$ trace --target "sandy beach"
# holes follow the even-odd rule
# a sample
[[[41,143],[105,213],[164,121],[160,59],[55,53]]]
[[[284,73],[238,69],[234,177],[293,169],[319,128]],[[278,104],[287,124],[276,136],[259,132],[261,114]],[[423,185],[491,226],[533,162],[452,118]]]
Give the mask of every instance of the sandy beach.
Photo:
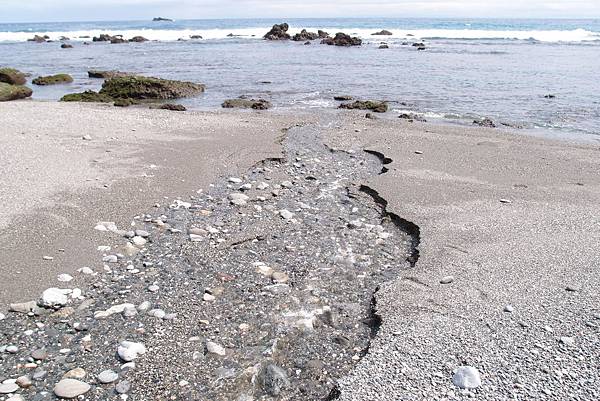
[[[600,267],[596,246],[600,241],[598,159],[600,146],[536,138],[503,130],[410,122],[387,118],[366,119],[363,112],[329,110],[309,112],[176,112],[107,106],[26,101],[0,104],[0,150],[2,182],[0,293],[5,328],[0,343],[20,344],[15,352],[7,352],[0,371],[1,379],[44,371],[29,394],[52,388],[66,372],[81,367],[95,377],[136,358],[136,369],[123,369],[116,390],[100,379],[91,379],[86,399],[116,399],[127,382],[134,399],[166,399],[184,394],[193,399],[233,400],[286,399],[394,400],[521,399],[598,399]],[[459,389],[455,372],[462,367],[475,368],[482,384],[472,389]],[[48,287],[65,288],[69,298],[42,296],[50,310],[22,303],[6,313],[8,303],[36,301]],[[48,355],[29,366],[21,362],[32,349],[45,349]],[[97,222],[113,222],[121,230],[96,231]],[[35,321],[44,323],[32,336],[21,333]],[[57,281],[58,274],[70,274],[74,279]],[[77,272],[86,265],[92,274]]]

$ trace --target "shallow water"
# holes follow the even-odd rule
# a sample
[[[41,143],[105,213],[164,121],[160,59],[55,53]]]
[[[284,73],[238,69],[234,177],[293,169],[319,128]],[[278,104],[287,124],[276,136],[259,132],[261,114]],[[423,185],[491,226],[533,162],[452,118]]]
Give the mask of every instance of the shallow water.
[[[310,47],[296,42],[273,43],[260,40],[274,20],[253,20],[150,22],[19,24],[0,24],[0,64],[13,66],[36,75],[66,72],[76,77],[74,84],[43,88],[35,86],[34,99],[57,99],[65,93],[99,88],[103,81],[87,78],[87,69],[115,69],[155,76],[201,82],[208,86],[205,95],[181,102],[193,108],[211,108],[217,106],[226,98],[248,95],[268,98],[278,107],[336,107],[333,94],[346,94],[361,98],[378,98],[388,100],[394,112],[411,111],[421,113],[428,119],[469,123],[476,118],[489,117],[494,120],[544,132],[550,135],[591,135],[587,139],[600,137],[600,84],[597,78],[600,55],[600,21],[537,20],[492,20],[356,19],[316,20],[289,20],[292,34],[303,27],[355,33],[366,40],[361,48],[339,48],[321,45],[316,40]],[[57,43],[34,44],[22,41],[36,33],[47,33],[51,38],[95,35],[102,32],[121,33],[128,37],[139,34],[158,41],[115,45],[96,43],[86,46],[79,37],[74,49],[62,50]],[[421,51],[401,43],[417,41],[421,37],[426,37],[427,50]],[[391,30],[395,35],[375,37],[369,34],[381,29]],[[200,33],[205,40],[176,41]],[[390,49],[381,50],[377,47],[382,40],[390,45]],[[228,33],[247,36],[227,38]],[[544,98],[548,94],[557,95],[554,99]]]

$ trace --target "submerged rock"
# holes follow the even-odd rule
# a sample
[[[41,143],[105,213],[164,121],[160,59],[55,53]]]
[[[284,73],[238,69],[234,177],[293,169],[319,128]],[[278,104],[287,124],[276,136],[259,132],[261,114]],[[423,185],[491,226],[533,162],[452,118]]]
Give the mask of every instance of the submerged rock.
[[[357,101],[350,103],[341,104],[338,108],[346,109],[370,110],[379,113],[384,113],[388,111],[388,106],[386,102],[369,100],[367,101]]]
[[[370,34],[373,36],[389,36],[393,35],[393,33],[387,30],[381,30],[381,31]]]
[[[389,49],[389,46],[386,44],[382,44],[377,48],[382,49]]]
[[[129,39],[129,42],[142,43],[147,41],[149,40],[142,36],[134,36],[133,38]]]
[[[69,83],[73,82],[73,78],[68,74],[55,74],[57,75],[45,76],[41,76],[34,79],[32,81],[33,84],[42,86]]]
[[[138,100],[151,99],[170,99],[188,97],[204,92],[204,85],[190,82],[161,79],[160,78],[136,76],[125,76],[112,78],[105,81],[99,93],[117,99],[122,99],[126,98]]]
[[[272,29],[266,34],[262,37],[267,40],[288,40],[292,37],[287,33],[289,26],[286,22],[281,24],[277,24],[273,25]]]
[[[334,95],[334,100],[339,101],[348,101],[353,100],[353,97],[348,95],[336,95],[335,97]]]
[[[473,125],[482,126],[480,127],[495,128],[496,126],[496,124],[491,119],[486,117],[482,119],[476,120],[473,121]]]
[[[26,86],[18,85],[11,85],[0,81],[0,101],[8,101],[22,99],[30,97],[32,94],[32,90]]]
[[[62,43],[64,44],[61,44],[61,48],[64,49],[74,48],[73,47],[71,44]]]
[[[304,29],[299,33],[295,34],[293,38],[294,41],[304,41],[315,40],[319,38],[319,33],[309,32],[305,29]]]
[[[348,47],[353,46],[359,46],[362,44],[362,40],[357,37],[352,37],[344,33],[340,32],[335,35],[335,37],[331,38],[330,37],[323,39],[321,43],[324,44],[331,45]]]
[[[271,108],[271,103],[263,99],[247,99],[240,98],[236,99],[229,99],[223,102],[222,105],[223,108],[249,108],[257,110],[265,110]]]
[[[174,111],[186,111],[187,109],[186,107],[180,104],[176,104],[166,103],[168,104],[154,105],[149,108],[154,109],[158,109]]]
[[[70,102],[84,102],[107,103],[114,101],[111,97],[94,91],[89,90],[84,92],[78,93],[68,94],[62,97],[59,101]]]
[[[0,82],[7,83],[13,85],[23,85],[26,83],[26,79],[25,74],[15,69],[11,68],[0,68]]]
[[[134,75],[129,73],[113,70],[89,70],[88,73],[89,78],[109,79],[112,78],[129,76]]]
[[[174,20],[167,18],[160,17],[156,17],[151,21],[156,22],[171,22]]]

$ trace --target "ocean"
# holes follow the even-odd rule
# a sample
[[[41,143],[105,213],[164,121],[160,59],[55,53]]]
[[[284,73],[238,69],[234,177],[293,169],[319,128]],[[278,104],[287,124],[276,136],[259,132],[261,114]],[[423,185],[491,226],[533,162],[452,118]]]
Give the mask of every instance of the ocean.
[[[100,88],[102,80],[87,78],[88,69],[113,69],[166,78],[202,82],[208,87],[204,95],[180,101],[191,109],[211,109],[219,106],[224,99],[245,95],[266,98],[279,108],[332,108],[338,106],[333,95],[350,95],[356,98],[388,100],[392,110],[389,116],[406,112],[415,113],[431,121],[471,124],[474,119],[490,118],[500,125],[504,124],[548,136],[574,136],[587,140],[600,141],[600,20],[409,19],[287,19],[292,34],[303,28],[313,31],[322,29],[332,34],[342,31],[363,38],[363,46],[354,48],[341,48],[323,45],[316,41],[309,47],[300,42],[269,42],[261,39],[273,24],[285,21],[272,19],[88,22],[12,24],[0,23],[0,66],[12,66],[35,76],[69,72],[76,80],[72,84],[48,87],[34,87],[34,99],[55,100],[67,93]],[[151,42],[119,44],[98,43],[84,44],[101,33],[122,34],[126,39],[138,35],[146,37]],[[48,35],[54,42],[38,44],[26,41],[35,34]],[[61,36],[70,37],[74,49],[61,49],[58,40]],[[371,36],[382,28],[391,31],[393,36]],[[410,44],[425,41],[426,50],[418,51]],[[389,49],[378,49],[382,41],[389,45]],[[202,35],[202,40],[190,40],[191,35]]]

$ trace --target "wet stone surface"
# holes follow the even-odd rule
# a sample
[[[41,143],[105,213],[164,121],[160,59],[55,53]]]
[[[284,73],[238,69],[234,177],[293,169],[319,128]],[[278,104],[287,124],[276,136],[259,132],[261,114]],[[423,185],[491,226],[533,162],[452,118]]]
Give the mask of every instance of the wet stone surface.
[[[127,234],[114,229],[107,232],[107,241],[115,241],[112,249],[101,256],[116,255],[97,275],[84,275],[89,285],[77,299],[66,293],[68,313],[38,307],[33,314],[11,313],[1,322],[0,346],[19,344],[17,353],[0,352],[0,381],[25,376],[33,377],[34,385],[17,390],[28,399],[47,391],[52,400],[52,390],[67,372],[80,367],[77,379],[92,386],[85,396],[89,400],[121,399],[126,394],[133,399],[217,400],[267,400],[271,399],[322,400],[335,393],[336,381],[346,375],[367,352],[380,322],[373,305],[377,286],[396,277],[400,269],[410,268],[411,239],[386,216],[380,205],[360,189],[361,180],[381,172],[382,164],[374,155],[333,151],[323,145],[314,126],[297,127],[286,132],[284,160],[265,160],[237,180],[223,178],[208,190],[136,218],[136,228],[148,242],[128,243]],[[120,355],[125,340],[138,352],[128,364]],[[244,202],[232,202],[231,193],[241,193],[248,197]],[[45,359],[31,358],[32,351],[44,349]],[[110,380],[98,379],[110,371]]]

